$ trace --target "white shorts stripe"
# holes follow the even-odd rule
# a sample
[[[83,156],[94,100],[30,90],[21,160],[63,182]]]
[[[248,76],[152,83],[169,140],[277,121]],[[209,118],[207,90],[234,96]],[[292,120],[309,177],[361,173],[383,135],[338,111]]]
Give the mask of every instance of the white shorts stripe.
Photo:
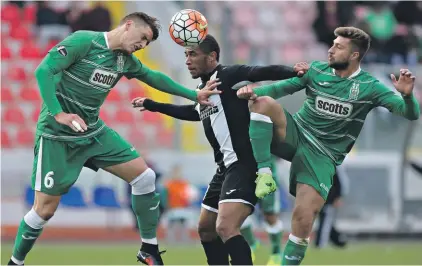
[[[35,190],[37,191],[41,191],[42,177],[42,165],[43,141],[43,137],[40,137],[39,150],[38,148],[37,166],[36,175],[35,186]]]
[[[203,208],[209,211],[216,213],[218,213],[218,210],[202,203],[201,206]]]

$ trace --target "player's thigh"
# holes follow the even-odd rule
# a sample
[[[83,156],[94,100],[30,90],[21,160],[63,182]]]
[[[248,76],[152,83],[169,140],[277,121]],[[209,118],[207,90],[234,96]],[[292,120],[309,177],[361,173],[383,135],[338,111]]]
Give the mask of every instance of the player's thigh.
[[[258,199],[255,194],[256,185],[255,181],[256,177],[256,169],[252,167],[239,162],[236,162],[230,165],[226,171],[225,176],[220,195],[219,206],[220,209],[224,203],[242,203],[250,209],[250,213],[252,213],[256,204]]]
[[[307,145],[304,145],[299,148],[292,161],[290,172],[290,193],[295,196],[297,196],[297,184],[306,184],[310,187],[326,202],[332,183],[332,178],[335,173],[335,164],[329,157]]]
[[[116,132],[110,128],[106,128],[97,138],[97,142],[92,151],[92,156],[87,163],[86,166],[95,170],[100,168],[115,175],[128,182],[132,181],[147,169],[148,167],[144,160],[140,156],[136,149]]]
[[[217,237],[216,228],[216,222],[218,213],[212,210],[202,207],[200,213],[198,224],[198,232],[202,241],[210,241],[216,238]]]
[[[83,154],[79,154],[79,148],[71,147],[70,148],[69,143],[47,139],[43,137],[37,137],[34,152],[35,156],[34,159],[32,175],[32,188],[47,195],[59,196],[67,193],[69,189],[77,180],[85,161]]]
[[[280,132],[280,131],[274,128],[273,139],[271,145],[271,153],[276,156],[285,160],[290,161],[292,160],[296,152],[299,145],[299,131],[297,125],[292,116],[287,110],[283,110],[284,115],[286,124],[285,133],[284,137]]]
[[[201,206],[205,209],[211,212],[218,213],[219,204],[220,196],[222,189],[223,184],[225,177],[225,169],[219,168],[218,168],[210,183],[209,184],[205,194],[203,198]]]

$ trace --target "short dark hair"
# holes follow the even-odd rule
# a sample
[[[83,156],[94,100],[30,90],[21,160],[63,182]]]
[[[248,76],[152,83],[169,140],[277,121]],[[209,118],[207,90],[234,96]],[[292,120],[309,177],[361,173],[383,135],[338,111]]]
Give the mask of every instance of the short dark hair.
[[[220,56],[220,49],[219,45],[217,41],[211,34],[207,34],[207,35],[204,39],[199,45],[200,50],[205,53],[208,54],[209,54],[212,52],[216,52],[216,59],[218,63]]]
[[[358,48],[359,54],[359,60],[361,60],[370,48],[371,39],[369,35],[364,31],[358,28],[352,27],[339,27],[335,29],[334,33],[337,38],[339,36],[350,39],[353,45]]]
[[[120,25],[122,25],[128,21],[129,20],[136,20],[141,21],[145,23],[151,28],[153,35],[153,36],[152,40],[156,40],[159,36],[159,33],[161,29],[161,26],[158,19],[147,14],[143,12],[135,12],[127,15],[121,20]]]

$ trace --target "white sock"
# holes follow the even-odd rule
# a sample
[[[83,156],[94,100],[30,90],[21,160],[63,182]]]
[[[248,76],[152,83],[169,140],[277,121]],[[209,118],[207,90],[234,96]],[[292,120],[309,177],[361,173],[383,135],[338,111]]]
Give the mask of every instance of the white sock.
[[[281,220],[277,220],[277,222],[273,225],[267,224],[269,223],[264,222],[264,227],[265,231],[269,234],[276,234],[282,232],[283,228],[283,224]]]
[[[13,255],[11,258],[11,259],[15,264],[20,265],[24,265],[24,261],[17,260]]]
[[[158,245],[158,243],[157,238],[148,239],[142,238],[141,238],[143,243],[146,243],[154,245]]]
[[[266,167],[258,169],[258,173],[264,173],[272,175],[272,172],[270,168],[269,167]]]
[[[299,238],[291,234],[289,236],[289,240],[295,243],[295,244],[307,246],[309,244],[310,238],[302,239],[304,238]]]
[[[24,220],[26,224],[34,229],[41,229],[47,222],[47,221],[41,218],[36,212],[33,208],[24,216]]]

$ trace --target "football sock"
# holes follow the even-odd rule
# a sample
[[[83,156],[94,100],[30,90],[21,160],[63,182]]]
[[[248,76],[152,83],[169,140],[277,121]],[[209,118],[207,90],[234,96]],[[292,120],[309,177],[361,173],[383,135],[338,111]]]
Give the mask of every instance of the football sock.
[[[242,235],[236,235],[225,242],[226,249],[227,249],[231,259],[231,265],[253,265],[251,251],[250,247],[245,239]]]
[[[157,245],[156,232],[158,224],[159,212],[159,205],[160,201],[159,194],[155,192],[150,193],[141,195],[136,195],[132,194],[132,206],[133,210],[137,217],[138,224],[139,230],[143,243],[149,243],[147,244]]]
[[[309,239],[303,239],[296,237],[291,234],[290,233],[289,238],[289,239],[284,249],[282,261],[282,265],[300,265],[302,261],[304,258],[305,254],[309,241]]]
[[[251,247],[256,243],[256,239],[254,234],[252,230],[252,225],[251,227],[250,225],[240,229],[241,234],[247,242]]]
[[[219,236],[217,238],[211,241],[201,241],[201,243],[205,252],[207,259],[208,265],[229,265],[229,255],[226,248],[225,249],[225,245]]]
[[[279,219],[274,225],[270,225],[266,223],[265,224],[265,229],[269,236],[270,241],[272,249],[272,254],[277,254],[281,253],[281,240],[283,232],[283,225],[282,223]]]
[[[36,210],[32,209],[24,216],[19,226],[14,245],[13,250],[13,254],[11,258],[12,261],[17,264],[23,264],[26,256],[32,248],[35,242],[40,235],[43,229],[43,227],[47,222],[40,217],[35,211]]]
[[[253,153],[258,165],[258,169],[267,168],[268,174],[272,174],[270,168],[272,164],[271,145],[272,140],[273,136],[273,124],[270,117],[256,113],[251,113],[251,118],[249,132],[251,143],[253,149]]]

